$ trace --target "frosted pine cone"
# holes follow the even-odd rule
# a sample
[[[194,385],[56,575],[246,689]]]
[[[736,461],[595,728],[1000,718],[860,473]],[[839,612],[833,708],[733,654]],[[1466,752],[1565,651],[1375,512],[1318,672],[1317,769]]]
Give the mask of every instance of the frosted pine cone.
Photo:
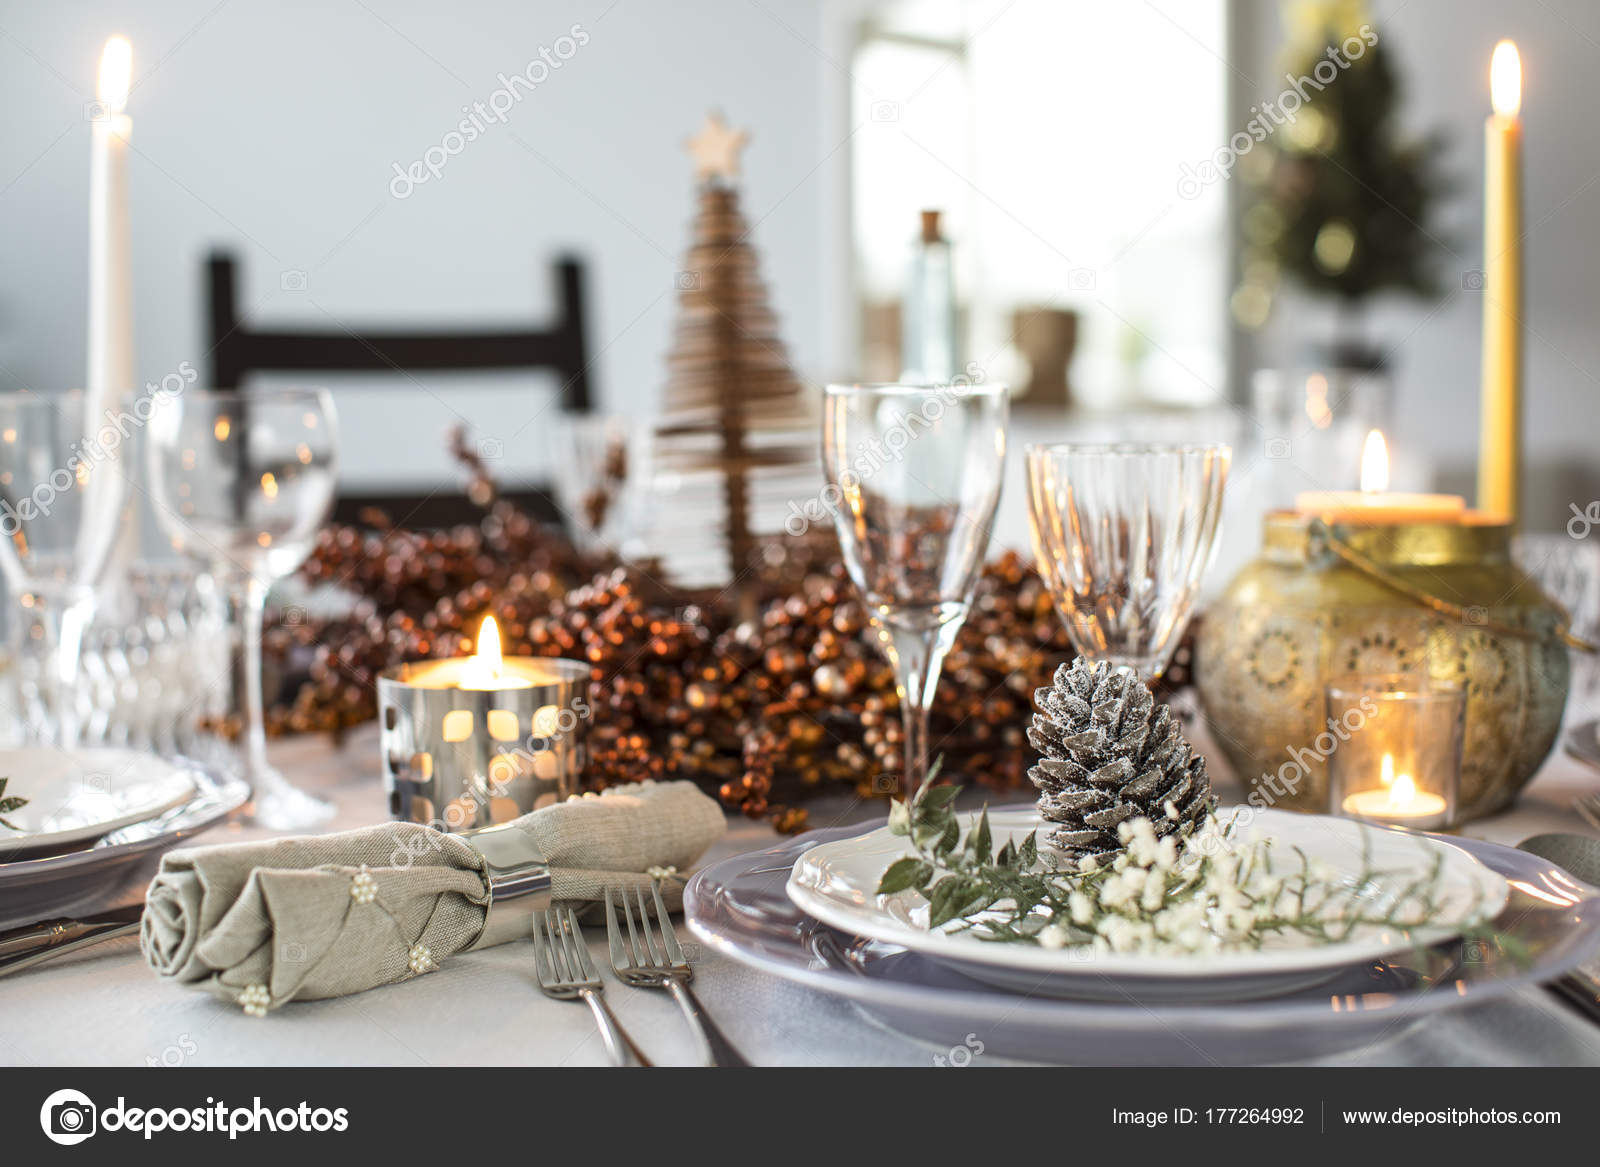
[[[1156,705],[1148,688],[1135,675],[1081,659],[1057,668],[1052,686],[1035,690],[1036,712],[1027,733],[1028,740],[1043,756],[1028,773],[1040,793],[1038,803],[1043,819],[1057,825],[1047,838],[1072,859],[1112,855],[1122,849],[1116,830],[1123,821],[1142,816],[1151,822],[1159,836],[1188,833],[1211,810],[1212,802],[1204,758],[1194,754],[1167,705]]]

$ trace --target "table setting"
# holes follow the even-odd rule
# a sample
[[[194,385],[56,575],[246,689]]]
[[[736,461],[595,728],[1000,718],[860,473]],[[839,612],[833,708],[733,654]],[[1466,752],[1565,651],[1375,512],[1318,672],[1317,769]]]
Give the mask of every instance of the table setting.
[[[1257,419],[1234,418],[1226,441],[1198,422],[1107,409],[1069,438],[999,361],[966,361],[949,221],[925,209],[898,313],[896,376],[805,380],[791,368],[754,240],[772,229],[742,204],[741,154],[752,137],[713,111],[691,139],[693,218],[672,289],[673,318],[659,410],[529,420],[553,433],[537,491],[507,473],[498,439],[456,424],[425,439],[447,449],[464,518],[434,525],[410,505],[356,506],[348,465],[374,442],[343,416],[342,358],[284,365],[294,380],[136,376],[131,279],[132,45],[119,35],[104,46],[92,120],[86,388],[0,388],[0,559],[9,631],[0,676],[0,983],[0,1062],[16,1067],[377,1067],[1554,1066],[1600,1066],[1600,565],[1580,506],[1563,534],[1526,500],[1523,364],[1520,66],[1510,42],[1495,50],[1483,206],[1486,241],[1475,495],[1417,488],[1426,442],[1309,387],[1300,490],[1265,502]],[[446,333],[388,334],[394,373],[412,381],[454,343]],[[345,352],[310,332],[285,334],[301,353]],[[1221,564],[1224,524],[1250,554]]]

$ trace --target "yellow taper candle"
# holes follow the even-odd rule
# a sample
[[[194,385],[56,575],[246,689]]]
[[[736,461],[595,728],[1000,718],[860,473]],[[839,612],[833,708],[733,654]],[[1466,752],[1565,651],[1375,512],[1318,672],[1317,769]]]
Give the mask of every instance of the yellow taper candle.
[[[1514,523],[1519,518],[1521,461],[1522,295],[1521,220],[1521,63],[1514,43],[1502,40],[1494,50],[1491,66],[1491,93],[1494,112],[1486,122],[1486,169],[1480,455],[1478,485],[1478,508]]]

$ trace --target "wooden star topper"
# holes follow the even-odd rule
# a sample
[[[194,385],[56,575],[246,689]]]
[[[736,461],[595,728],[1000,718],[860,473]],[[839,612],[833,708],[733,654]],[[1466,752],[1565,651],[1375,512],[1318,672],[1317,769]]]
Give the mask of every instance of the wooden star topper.
[[[694,160],[697,179],[720,179],[731,181],[737,177],[739,169],[739,153],[749,141],[749,135],[744,131],[733,131],[724,121],[719,113],[713,112],[707,116],[703,129],[687,142],[687,149]]]

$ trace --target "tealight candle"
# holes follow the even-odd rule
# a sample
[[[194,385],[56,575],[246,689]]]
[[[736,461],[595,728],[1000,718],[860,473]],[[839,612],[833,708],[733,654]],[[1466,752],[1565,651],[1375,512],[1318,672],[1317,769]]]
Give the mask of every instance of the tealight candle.
[[[1425,829],[1448,827],[1455,822],[1466,694],[1461,687],[1436,682],[1427,677],[1401,674],[1343,678],[1329,684],[1325,692],[1329,727],[1339,725],[1341,733],[1328,735],[1331,744],[1326,756],[1329,775],[1330,811],[1367,822]]]
[[[407,663],[378,678],[383,757],[392,816],[460,832],[503,822],[575,793],[584,758],[583,729],[590,707],[585,701],[590,668],[584,661],[503,656],[498,624],[489,616],[482,622],[472,656]]]
[[[1437,819],[1446,814],[1447,804],[1444,798],[1431,792],[1417,790],[1413,779],[1407,774],[1394,775],[1392,755],[1384,754],[1381,787],[1361,791],[1345,796],[1342,809],[1350,817],[1403,824],[1408,820]]]

